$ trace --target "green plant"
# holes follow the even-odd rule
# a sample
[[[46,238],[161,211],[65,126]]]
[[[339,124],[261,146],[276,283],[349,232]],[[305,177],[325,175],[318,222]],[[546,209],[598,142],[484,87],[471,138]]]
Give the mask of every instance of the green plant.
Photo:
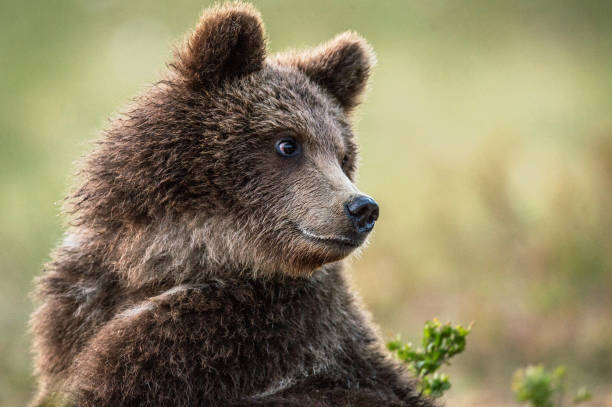
[[[400,360],[405,363],[416,375],[420,390],[423,394],[438,398],[451,387],[448,376],[436,371],[444,364],[449,364],[450,358],[464,351],[466,344],[466,336],[471,332],[472,324],[465,328],[460,325],[452,327],[450,323],[443,324],[435,318],[431,321],[427,321],[424,328],[422,342],[422,347],[416,348],[410,343],[403,344],[399,336],[395,340],[388,342],[387,346],[390,351],[395,352]]]
[[[560,366],[552,370],[547,370],[541,365],[531,365],[526,368],[517,370],[514,375],[512,383],[512,388],[519,402],[528,402],[534,407],[562,407],[564,404],[565,388],[565,379],[566,371],[565,367]],[[591,400],[591,394],[586,388],[582,387],[575,394],[572,401],[574,405]]]

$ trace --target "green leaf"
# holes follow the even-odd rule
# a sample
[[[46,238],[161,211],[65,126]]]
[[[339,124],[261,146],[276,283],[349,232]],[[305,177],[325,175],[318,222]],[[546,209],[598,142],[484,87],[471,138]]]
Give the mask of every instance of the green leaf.
[[[466,329],[459,325],[454,327],[449,323],[443,324],[435,317],[432,321],[426,321],[421,342],[422,348],[414,348],[412,344],[402,344],[399,336],[394,340],[387,343],[388,349],[396,353],[398,358],[407,365],[416,374],[421,392],[434,397],[439,397],[452,386],[447,376],[436,372],[444,364],[448,364],[451,357],[464,351],[466,344],[466,336],[471,332],[472,322]]]
[[[518,402],[527,402],[534,407],[554,407],[554,400],[558,400],[561,406],[563,404],[564,386],[564,380],[566,373],[566,367],[560,366],[550,371],[546,370],[542,365],[537,365],[517,370],[514,375],[512,383],[512,388]],[[586,389],[580,388],[573,399],[574,405],[591,399],[591,395]]]

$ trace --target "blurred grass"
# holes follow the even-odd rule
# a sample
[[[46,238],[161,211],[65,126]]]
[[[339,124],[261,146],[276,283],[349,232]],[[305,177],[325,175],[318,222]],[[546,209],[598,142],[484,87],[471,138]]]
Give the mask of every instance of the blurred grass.
[[[453,387],[448,396],[448,405],[504,405],[513,403],[509,386],[513,370],[530,362],[567,365],[577,381],[589,383],[595,394],[594,406],[612,404],[612,235],[612,3],[605,1],[397,1],[307,2],[255,1],[265,17],[272,50],[315,45],[349,28],[369,38],[380,59],[357,124],[363,154],[359,186],[380,201],[382,215],[369,248],[352,264],[352,279],[388,338],[399,332],[416,339],[425,320],[433,317],[458,322],[477,321],[465,352],[450,370]],[[60,237],[63,220],[57,215],[73,169],[72,162],[85,153],[108,117],[160,75],[172,44],[194,24],[205,3],[198,1],[56,1],[0,2],[0,90],[2,94],[0,137],[0,405],[24,405],[33,392],[27,319],[32,307],[28,294],[33,278]]]

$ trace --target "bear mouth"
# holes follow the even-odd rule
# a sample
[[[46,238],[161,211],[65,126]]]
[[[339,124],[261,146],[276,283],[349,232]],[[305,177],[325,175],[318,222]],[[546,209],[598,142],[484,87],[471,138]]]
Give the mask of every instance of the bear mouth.
[[[364,239],[354,239],[346,236],[338,235],[321,235],[308,230],[298,225],[296,225],[300,233],[309,240],[315,242],[324,244],[328,246],[333,246],[338,247],[344,249],[353,249],[359,247],[363,243]]]

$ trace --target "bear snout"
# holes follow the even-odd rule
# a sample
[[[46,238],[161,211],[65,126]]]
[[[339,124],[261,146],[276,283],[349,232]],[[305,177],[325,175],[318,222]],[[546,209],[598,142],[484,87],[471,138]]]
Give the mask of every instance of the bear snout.
[[[373,198],[365,195],[359,195],[354,197],[345,203],[345,212],[351,223],[354,229],[354,231],[361,235],[369,233],[373,228],[375,223],[379,216],[379,206]]]

